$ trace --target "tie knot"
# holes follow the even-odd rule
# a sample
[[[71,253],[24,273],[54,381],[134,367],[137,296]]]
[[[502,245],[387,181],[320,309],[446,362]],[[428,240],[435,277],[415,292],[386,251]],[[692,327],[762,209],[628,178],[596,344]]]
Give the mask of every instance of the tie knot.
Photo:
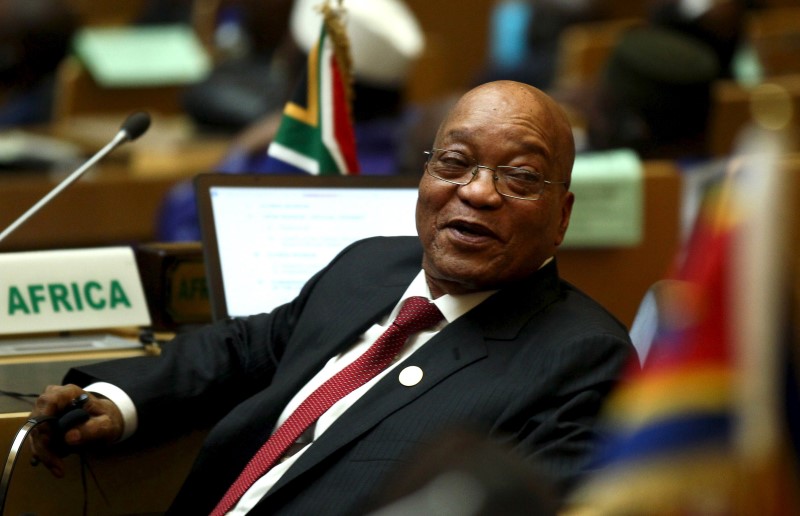
[[[414,333],[434,326],[442,320],[443,316],[437,306],[424,297],[415,296],[410,298],[405,301],[400,310],[394,324],[406,330],[410,333]]]

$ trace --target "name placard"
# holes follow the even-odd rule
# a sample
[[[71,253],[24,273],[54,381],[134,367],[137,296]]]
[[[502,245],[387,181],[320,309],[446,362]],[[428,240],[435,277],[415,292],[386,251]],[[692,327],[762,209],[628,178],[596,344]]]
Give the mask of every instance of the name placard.
[[[639,158],[633,151],[626,149],[581,154],[576,157],[573,169],[571,190],[575,193],[575,202],[568,230],[562,248],[632,247],[640,244],[643,237],[644,190],[643,167]]]
[[[111,328],[150,325],[150,318],[133,250],[127,247],[108,247],[110,248],[0,253],[0,335]]]

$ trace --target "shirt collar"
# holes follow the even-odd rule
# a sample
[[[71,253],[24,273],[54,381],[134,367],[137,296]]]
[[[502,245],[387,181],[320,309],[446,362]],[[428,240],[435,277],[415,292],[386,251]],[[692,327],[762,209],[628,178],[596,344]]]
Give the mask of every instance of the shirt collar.
[[[445,294],[432,301],[439,309],[442,313],[447,323],[451,323],[485,300],[498,290],[489,290],[460,295],[455,295]],[[424,274],[424,270],[420,270],[403,295],[395,307],[390,315],[390,320],[394,320],[399,312],[400,308],[405,300],[411,297],[418,296],[431,300],[432,296]],[[555,256],[550,256],[541,264],[540,269],[552,261]]]
[[[459,295],[455,295],[445,294],[432,301],[439,309],[442,313],[447,323],[451,323],[479,304],[497,291],[491,290]],[[419,296],[424,297],[430,300],[432,297],[423,270],[421,270],[411,283],[403,295],[390,316],[391,320],[396,316],[403,302],[410,297]]]

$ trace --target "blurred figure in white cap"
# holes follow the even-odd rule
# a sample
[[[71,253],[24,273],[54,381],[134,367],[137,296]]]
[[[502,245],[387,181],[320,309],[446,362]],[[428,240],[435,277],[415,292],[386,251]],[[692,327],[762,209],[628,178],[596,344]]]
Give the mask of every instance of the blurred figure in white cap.
[[[400,0],[347,0],[342,3],[345,9],[346,31],[350,42],[355,74],[359,83],[388,88],[402,87],[405,83],[410,67],[424,50],[424,39],[420,26],[410,9]],[[306,54],[317,41],[322,20],[321,12],[316,8],[322,0],[296,0],[290,19],[290,30],[294,40]]]

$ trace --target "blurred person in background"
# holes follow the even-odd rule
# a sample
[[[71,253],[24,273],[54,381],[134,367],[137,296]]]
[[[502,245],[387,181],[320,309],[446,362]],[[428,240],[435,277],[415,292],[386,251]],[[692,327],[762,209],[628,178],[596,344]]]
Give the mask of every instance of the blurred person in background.
[[[64,0],[0,0],[0,129],[18,126],[44,123],[51,120],[53,108],[55,75],[59,64],[69,51],[72,37],[78,25],[77,15]]]
[[[601,76],[599,83],[590,100],[591,105],[587,107],[587,131],[590,150],[604,150],[624,147],[634,149],[642,159],[704,158],[707,153],[706,132],[711,103],[711,88],[713,81],[720,77],[720,64],[715,54],[709,46],[675,30],[646,25],[626,30],[612,50]]]
[[[183,96],[184,109],[201,130],[224,133],[235,135],[268,114],[280,109],[289,96],[291,88],[303,65],[303,57],[288,41],[288,22],[293,0],[230,0],[222,3],[217,11],[213,42],[215,65],[209,77],[187,89]]]
[[[709,46],[716,56],[719,62],[721,77],[729,78],[734,76],[733,70],[735,56],[744,38],[745,16],[748,10],[755,8],[757,2],[750,0],[703,0],[697,1],[675,0],[650,0],[647,13],[648,21],[654,26],[672,29],[695,39]]]
[[[551,88],[555,77],[558,54],[559,39],[563,30],[572,24],[595,21],[604,18],[603,2],[596,0],[499,0],[494,7],[489,24],[489,38],[488,59],[483,69],[479,71],[476,83],[502,79],[516,80],[544,89]]]

